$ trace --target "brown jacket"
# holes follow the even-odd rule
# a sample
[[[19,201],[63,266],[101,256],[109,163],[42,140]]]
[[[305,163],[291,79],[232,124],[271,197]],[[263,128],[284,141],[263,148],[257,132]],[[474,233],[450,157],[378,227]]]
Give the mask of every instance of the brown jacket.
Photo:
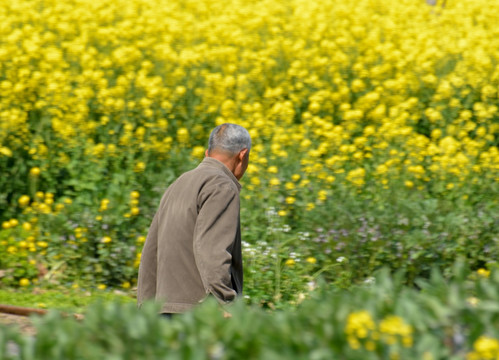
[[[221,303],[228,303],[242,293],[243,279],[240,222],[239,216],[240,210],[239,193],[241,186],[236,178],[224,164],[215,159],[207,157],[194,169],[181,175],[164,193],[158,210],[154,217],[142,252],[138,278],[138,289],[137,298],[139,306],[145,301],[151,299],[162,302],[161,313],[177,313],[187,311],[204,300],[209,294],[213,294]]]

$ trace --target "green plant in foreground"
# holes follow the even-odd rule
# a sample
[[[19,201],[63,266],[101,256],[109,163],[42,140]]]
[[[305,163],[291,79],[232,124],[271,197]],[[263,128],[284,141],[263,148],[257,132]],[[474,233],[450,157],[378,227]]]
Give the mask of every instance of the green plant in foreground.
[[[97,302],[88,307],[81,322],[52,310],[47,316],[33,319],[37,329],[37,337],[22,337],[5,328],[0,328],[0,347],[4,352],[1,356],[6,359],[155,359],[159,358],[178,359],[332,359],[432,359],[436,360],[487,359],[485,349],[493,350],[493,344],[499,340],[499,272],[493,271],[472,272],[461,264],[455,264],[451,279],[447,280],[435,269],[428,280],[417,280],[420,289],[404,285],[404,273],[391,274],[386,269],[376,273],[372,283],[355,286],[348,290],[321,286],[299,305],[280,310],[270,311],[247,305],[240,301],[224,309],[232,314],[231,318],[224,317],[224,310],[211,298],[193,311],[168,320],[157,315],[158,305],[149,303],[139,310],[134,304],[110,302]],[[18,347],[18,355],[5,352],[7,341]]]

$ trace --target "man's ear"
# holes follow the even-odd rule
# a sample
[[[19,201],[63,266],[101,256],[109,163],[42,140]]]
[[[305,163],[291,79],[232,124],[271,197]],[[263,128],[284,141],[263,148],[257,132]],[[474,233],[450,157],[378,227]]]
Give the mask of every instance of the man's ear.
[[[205,152],[205,157],[208,157],[209,156],[208,151],[208,149],[206,149]]]
[[[244,149],[240,151],[238,155],[238,158],[240,162],[243,162],[246,155],[247,155],[248,151],[248,149]]]

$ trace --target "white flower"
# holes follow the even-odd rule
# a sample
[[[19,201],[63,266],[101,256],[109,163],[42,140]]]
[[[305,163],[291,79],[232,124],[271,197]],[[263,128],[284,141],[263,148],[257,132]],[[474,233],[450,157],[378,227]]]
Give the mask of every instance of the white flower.
[[[313,291],[316,287],[316,283],[313,281],[311,281],[307,283],[307,286],[309,291]]]
[[[375,282],[375,278],[373,277],[369,277],[365,279],[364,282],[366,284],[374,284]]]

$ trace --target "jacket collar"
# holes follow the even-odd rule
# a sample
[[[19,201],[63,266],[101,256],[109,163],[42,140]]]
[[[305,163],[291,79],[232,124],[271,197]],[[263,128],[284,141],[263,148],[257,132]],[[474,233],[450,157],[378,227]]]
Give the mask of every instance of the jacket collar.
[[[242,186],[232,172],[220,161],[214,158],[209,157],[205,157],[201,163],[200,165],[214,167],[223,171],[236,185],[238,189],[238,191],[240,191]]]

